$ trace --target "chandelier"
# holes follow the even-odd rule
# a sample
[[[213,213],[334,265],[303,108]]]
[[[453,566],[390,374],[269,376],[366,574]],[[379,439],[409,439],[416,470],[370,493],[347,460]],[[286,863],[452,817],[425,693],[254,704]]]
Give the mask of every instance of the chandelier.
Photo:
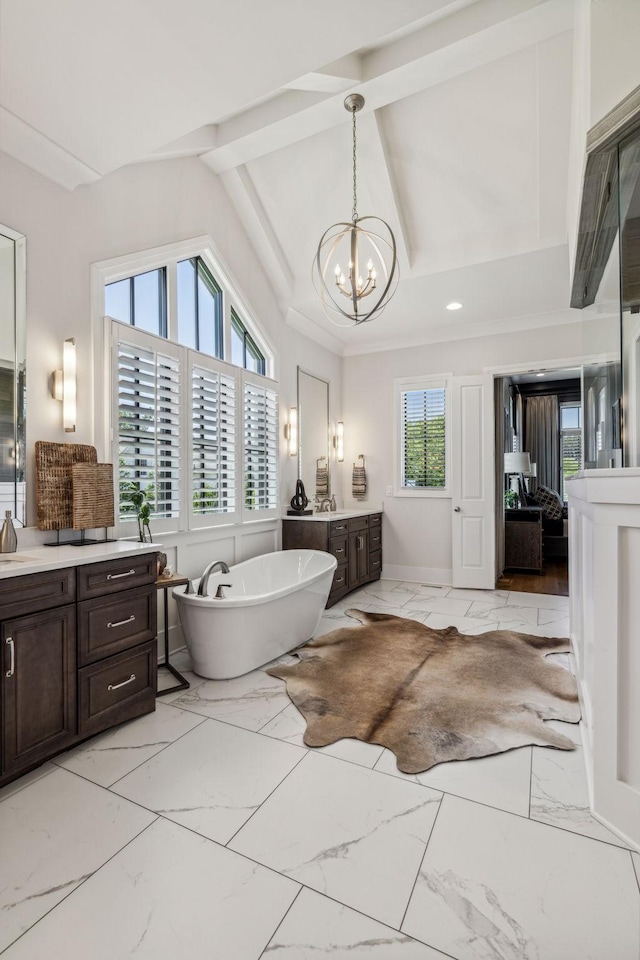
[[[312,268],[314,286],[322,302],[325,314],[330,321],[340,326],[355,325],[378,318],[396,291],[399,275],[395,240],[392,230],[384,220],[373,216],[359,217],[357,210],[356,160],[357,156],[356,115],[366,103],[360,94],[350,94],[344,101],[345,109],[352,113],[353,139],[353,205],[351,222],[338,222],[329,227],[321,237]]]

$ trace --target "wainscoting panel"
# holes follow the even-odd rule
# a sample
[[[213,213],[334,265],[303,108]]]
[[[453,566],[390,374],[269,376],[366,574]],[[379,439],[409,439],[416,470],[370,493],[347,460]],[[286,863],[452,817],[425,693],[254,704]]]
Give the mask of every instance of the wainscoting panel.
[[[279,549],[281,541],[281,522],[278,518],[249,524],[238,524],[163,536],[157,548],[167,554],[168,561],[179,573],[192,579],[199,578],[209,562],[213,560],[223,560],[231,566],[244,560]],[[169,592],[169,651],[174,652],[185,646],[176,605]],[[162,602],[158,606],[158,657],[163,660],[164,636]]]
[[[640,620],[640,468],[615,469],[587,471],[584,476],[568,482],[572,529],[570,599],[571,634],[579,667],[578,675],[583,709],[583,737],[593,815],[632,845],[640,850],[640,698],[638,690],[640,671],[640,646],[638,642],[638,624]]]
[[[619,707],[618,744],[618,779],[640,793],[640,708],[640,594],[638,589],[640,565],[640,528],[625,527],[620,529],[619,552],[619,598],[624,601],[619,604],[620,616],[618,639],[618,703]]]

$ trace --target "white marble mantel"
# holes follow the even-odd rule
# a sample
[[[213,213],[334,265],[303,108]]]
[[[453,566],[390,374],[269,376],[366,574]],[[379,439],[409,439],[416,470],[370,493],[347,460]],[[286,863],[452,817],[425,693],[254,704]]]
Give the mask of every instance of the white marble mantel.
[[[567,483],[569,502],[570,611],[571,633],[576,659],[583,711],[585,745],[593,814],[640,849],[640,468],[587,471]]]

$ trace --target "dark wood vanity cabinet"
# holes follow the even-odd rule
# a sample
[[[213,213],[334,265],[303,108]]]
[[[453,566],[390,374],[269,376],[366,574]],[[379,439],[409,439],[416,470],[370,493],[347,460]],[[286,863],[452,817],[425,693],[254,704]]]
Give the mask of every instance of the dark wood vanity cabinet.
[[[348,551],[349,565],[349,590],[354,589],[369,581],[369,532],[368,517],[353,519],[354,529],[349,529],[349,547]]]
[[[317,549],[333,554],[338,562],[327,604],[328,609],[343,596],[367,583],[380,578],[382,566],[382,515],[378,513],[333,520],[307,520],[296,518],[283,520],[283,549]]]
[[[75,741],[77,731],[76,712],[76,605],[68,605],[38,613],[3,621],[0,628],[3,656],[2,699],[2,775],[16,774],[68,747]]]
[[[0,734],[0,786],[88,736],[155,709],[156,681],[156,553],[0,580],[0,634],[2,673],[0,680],[1,729]]]
[[[154,710],[156,691],[156,625],[157,621],[156,554],[148,554],[134,559],[128,558],[78,567],[78,731],[80,735],[94,734],[116,724]]]

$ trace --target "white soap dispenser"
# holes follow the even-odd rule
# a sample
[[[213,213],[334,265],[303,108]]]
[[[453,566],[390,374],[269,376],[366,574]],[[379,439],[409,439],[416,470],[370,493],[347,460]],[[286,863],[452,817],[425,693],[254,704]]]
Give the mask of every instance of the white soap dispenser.
[[[16,552],[17,548],[17,535],[13,524],[11,510],[5,511],[5,519],[0,534],[0,553],[9,553]]]

